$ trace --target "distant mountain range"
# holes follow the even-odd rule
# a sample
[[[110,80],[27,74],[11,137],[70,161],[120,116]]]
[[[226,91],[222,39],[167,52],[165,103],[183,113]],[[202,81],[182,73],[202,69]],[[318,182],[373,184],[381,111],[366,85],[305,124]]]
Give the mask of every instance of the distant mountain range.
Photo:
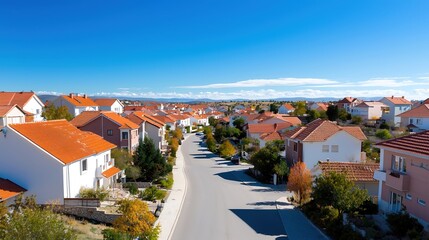
[[[243,99],[219,100],[215,100],[206,98],[202,99],[180,98],[142,98],[120,97],[111,97],[116,98],[122,100],[144,101],[167,102],[173,102],[188,103],[193,104],[191,103],[212,102],[228,102],[233,101],[231,102],[238,101],[253,101],[255,100]],[[335,98],[314,98],[296,97],[290,98],[284,97],[286,98],[262,99],[256,99],[259,101],[294,101],[292,102],[299,101],[313,101],[320,102],[337,101],[341,99]],[[43,102],[56,100],[55,99],[59,96],[53,95],[37,95]],[[368,101],[378,101],[383,97],[370,97],[372,98],[364,97],[357,97],[357,98]],[[88,96],[94,99],[100,98],[104,98],[108,97]]]

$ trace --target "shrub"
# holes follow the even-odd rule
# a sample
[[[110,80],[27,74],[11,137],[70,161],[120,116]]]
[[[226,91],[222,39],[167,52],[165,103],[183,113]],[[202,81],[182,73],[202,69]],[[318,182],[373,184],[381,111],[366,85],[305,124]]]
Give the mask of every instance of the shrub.
[[[420,235],[423,230],[423,226],[418,222],[418,220],[412,217],[407,213],[395,213],[393,214],[389,214],[387,217],[387,221],[394,235],[401,237],[405,236],[407,234],[414,236],[417,234]]]
[[[379,129],[381,130],[377,130],[375,134],[376,136],[377,137],[381,139],[388,140],[386,139],[391,139],[392,137],[392,136],[388,130],[386,129]]]
[[[380,124],[379,129],[388,129],[386,130],[390,129],[389,125],[386,123],[384,122]]]
[[[168,163],[172,166],[174,166],[176,163],[176,158],[172,156],[168,156],[167,159]]]
[[[139,194],[138,193],[138,187],[136,183],[127,183],[123,186],[126,188],[128,188],[129,192],[133,195]]]
[[[159,200],[164,199],[166,195],[166,191],[164,190],[158,190],[156,186],[152,186],[146,189],[141,193],[141,197],[143,200],[150,201]]]
[[[358,208],[358,212],[363,215],[374,215],[378,213],[378,208],[377,204],[375,204],[370,200],[365,200],[362,205]]]
[[[103,188],[99,188],[95,190],[90,188],[81,188],[79,192],[79,196],[82,198],[95,198],[101,200],[99,201],[104,201],[109,195],[107,189]]]
[[[170,189],[172,188],[174,182],[172,173],[171,173],[169,174],[168,174],[166,178],[162,180],[161,181],[161,185],[163,188]]]

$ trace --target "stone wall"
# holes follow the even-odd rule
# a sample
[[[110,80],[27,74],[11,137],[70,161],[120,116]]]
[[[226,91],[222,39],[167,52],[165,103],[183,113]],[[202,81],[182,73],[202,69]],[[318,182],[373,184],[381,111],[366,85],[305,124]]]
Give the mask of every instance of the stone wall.
[[[63,206],[59,206],[55,208],[55,211],[63,214],[77,216],[75,217],[80,217],[86,219],[108,224],[112,224],[119,216],[122,216],[119,214],[108,214],[103,211],[97,210],[97,208],[93,207],[75,207]]]

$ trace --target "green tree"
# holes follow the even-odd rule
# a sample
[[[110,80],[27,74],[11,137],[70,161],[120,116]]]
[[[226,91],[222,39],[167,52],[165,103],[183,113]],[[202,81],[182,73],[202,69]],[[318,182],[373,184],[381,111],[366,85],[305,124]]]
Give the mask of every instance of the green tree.
[[[277,113],[278,113],[278,108],[279,110],[280,105],[276,103],[271,103],[269,107],[270,107],[270,112]]]
[[[221,143],[223,141],[224,137],[226,134],[226,127],[222,125],[218,124],[215,128],[214,135],[215,140],[219,143]]]
[[[207,135],[206,144],[209,151],[214,152],[216,151],[216,141],[212,135]]]
[[[159,231],[159,226],[154,228],[153,225],[155,223],[156,219],[149,209],[146,203],[138,199],[131,200],[129,199],[124,199],[118,202],[120,205],[119,210],[123,214],[115,220],[113,224],[114,229],[119,232],[126,235],[133,237],[131,238],[152,239],[157,239]],[[151,238],[148,237],[151,236]]]
[[[5,207],[0,207],[0,239],[8,240],[17,239],[62,239],[66,240],[71,239],[76,239],[76,233],[62,220],[60,215],[53,213],[49,207],[43,208],[36,206],[34,197],[23,199],[21,198],[15,202],[15,209],[13,212],[5,211]]]
[[[278,164],[280,163],[281,159],[280,160],[279,149],[274,145],[275,144],[271,145],[268,144],[268,145],[262,148],[254,154],[252,156],[250,159],[250,163],[254,165],[255,169],[259,171],[262,175],[265,180],[269,180],[274,172],[274,167]]]
[[[172,133],[172,137],[174,137],[181,140],[183,137],[183,132],[182,128],[177,127]]]
[[[327,116],[330,121],[336,121],[338,119],[339,113],[338,106],[334,105],[329,105],[326,112]]]
[[[359,189],[353,182],[347,179],[345,174],[341,174],[332,172],[323,175],[316,178],[312,193],[312,197],[314,201],[318,204],[322,206],[332,206],[337,209],[338,209],[340,213],[347,212],[358,208],[362,205],[364,201],[370,199],[366,190]]]
[[[43,116],[46,120],[50,120],[65,119],[69,121],[74,117],[69,113],[67,106],[65,106],[55,107],[53,104],[49,104],[44,110],[42,114],[42,118]]]
[[[316,110],[308,110],[307,115],[308,113],[307,120],[309,122],[311,122],[319,118],[320,118],[320,112]]]
[[[338,116],[339,119],[345,122],[346,121],[351,119],[351,116],[345,109],[341,108],[343,109],[339,109]]]
[[[130,178],[134,181],[136,181],[140,176],[141,178],[141,171],[139,167],[132,165],[128,166],[127,165],[127,169],[126,167],[125,172],[126,176]]]
[[[210,118],[209,116],[208,122],[209,120],[209,125],[215,127],[219,122],[219,120],[214,118],[212,115]]]
[[[391,139],[392,137],[391,132],[390,134],[389,130],[385,129],[380,129],[376,131],[375,136],[378,138],[385,140]]]
[[[284,177],[289,173],[289,169],[287,165],[286,161],[280,161],[280,163],[276,164],[274,167],[274,171],[278,176],[281,181],[283,181]]]
[[[140,141],[135,153],[134,158],[134,164],[140,168],[141,172],[141,176],[143,181],[152,181],[156,180],[160,177],[162,177],[171,172],[173,166],[169,165],[159,150],[155,148],[153,141],[149,137],[145,137],[144,141]]]
[[[320,112],[319,110],[320,117],[318,118],[325,120],[327,120],[328,119],[327,112],[322,110]]]
[[[224,138],[225,137],[236,137],[238,138],[240,136],[241,132],[238,128],[234,127],[231,127],[227,126],[226,129]]]
[[[240,117],[238,118],[236,118],[233,122],[233,126],[240,130],[241,132],[243,129],[244,124],[245,126],[245,122],[244,118]]]
[[[227,158],[230,157],[235,154],[236,151],[234,147],[230,142],[229,140],[226,140],[220,145],[219,149],[220,155]]]
[[[294,114],[296,116],[300,116],[304,115],[307,111],[306,107],[306,103],[302,101],[298,102],[297,102],[295,107]]]
[[[351,123],[353,124],[360,125],[363,121],[362,117],[358,116],[354,115],[356,116],[352,116],[351,120],[353,121]]]

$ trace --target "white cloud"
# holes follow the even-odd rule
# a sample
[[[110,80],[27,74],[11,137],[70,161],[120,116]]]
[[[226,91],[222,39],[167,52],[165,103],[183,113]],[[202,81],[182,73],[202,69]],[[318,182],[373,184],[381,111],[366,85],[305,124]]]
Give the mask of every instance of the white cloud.
[[[390,78],[373,78],[368,80],[355,82],[346,82],[341,84],[327,85],[320,85],[315,87],[324,87],[322,88],[330,87],[328,88],[337,87],[343,87],[341,88],[348,87],[387,87],[391,88],[396,87],[419,86],[422,86],[429,85],[429,77],[425,78],[426,77],[421,77],[416,80],[410,80],[409,78],[401,77],[394,77]]]
[[[222,83],[202,85],[186,86],[179,86],[175,88],[203,89],[227,88],[245,88],[258,87],[281,86],[299,86],[310,85],[331,84],[335,84],[339,82],[331,80],[326,79],[314,78],[279,78],[277,79],[254,79],[248,80],[229,83]]]

